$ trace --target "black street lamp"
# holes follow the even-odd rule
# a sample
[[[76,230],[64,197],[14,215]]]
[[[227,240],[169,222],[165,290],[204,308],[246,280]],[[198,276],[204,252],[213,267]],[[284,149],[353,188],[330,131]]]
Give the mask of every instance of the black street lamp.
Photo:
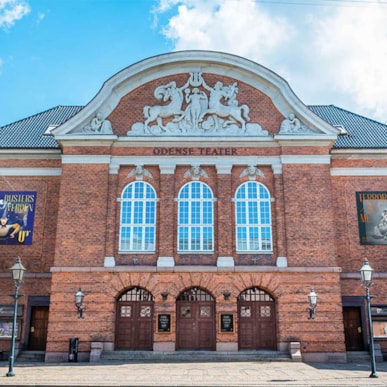
[[[15,352],[16,327],[17,325],[17,310],[18,298],[20,298],[19,291],[19,287],[23,279],[24,273],[26,269],[21,262],[20,257],[17,257],[16,262],[10,269],[14,283],[15,289],[15,293],[13,296],[15,301],[14,302],[13,324],[12,329],[11,352],[9,359],[9,370],[6,375],[8,377],[15,376],[15,373],[13,371]]]
[[[371,315],[371,309],[370,302],[372,297],[369,293],[369,289],[372,284],[373,280],[373,270],[369,263],[367,259],[366,259],[361,269],[360,268],[362,286],[365,288],[366,294],[366,298],[368,317],[369,338],[370,344],[371,366],[371,370],[370,378],[378,378],[376,372],[375,351],[374,346],[373,329]]]

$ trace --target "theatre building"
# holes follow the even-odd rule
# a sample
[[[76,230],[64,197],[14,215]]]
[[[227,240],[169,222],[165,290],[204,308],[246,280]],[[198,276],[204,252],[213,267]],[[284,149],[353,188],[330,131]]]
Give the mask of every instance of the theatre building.
[[[352,352],[370,350],[367,309],[359,271],[366,258],[374,270],[371,307],[375,346],[381,358],[387,347],[387,126],[333,105],[306,106],[279,75],[249,60],[220,52],[188,51],[155,56],[132,65],[108,79],[87,106],[59,106],[0,128],[0,348],[4,359],[10,351],[15,287],[9,271],[18,256],[26,269],[17,308],[16,352],[19,357],[31,351],[42,351],[47,362],[68,361],[70,338],[77,338],[77,361],[87,361],[124,351],[162,353],[201,351],[228,354],[245,352],[287,354],[294,359],[308,361],[347,361]],[[317,294],[317,309],[309,309],[308,296],[312,288]],[[75,306],[74,294],[84,294],[82,305]]]

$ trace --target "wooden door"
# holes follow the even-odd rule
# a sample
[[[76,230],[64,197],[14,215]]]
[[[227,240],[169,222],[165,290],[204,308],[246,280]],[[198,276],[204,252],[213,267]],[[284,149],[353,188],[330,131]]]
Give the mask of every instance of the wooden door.
[[[362,328],[361,319],[361,311],[360,307],[344,307],[343,310],[344,330],[346,349],[348,351],[360,351],[364,350],[364,345]]]
[[[177,327],[176,350],[215,350],[216,346],[215,327],[215,302],[211,295],[200,289],[193,288],[186,291],[180,295],[177,301]]]
[[[154,307],[153,298],[145,289],[133,288],[121,296],[117,303],[115,348],[118,350],[153,350],[153,324],[154,326],[153,311]]]
[[[275,305],[274,301],[269,294],[257,288],[253,288],[245,291],[238,297],[238,341],[240,350],[276,350],[276,318]]]
[[[31,308],[31,319],[28,346],[28,350],[41,351],[45,351],[46,348],[47,338],[48,317],[49,309],[47,306],[36,306]]]

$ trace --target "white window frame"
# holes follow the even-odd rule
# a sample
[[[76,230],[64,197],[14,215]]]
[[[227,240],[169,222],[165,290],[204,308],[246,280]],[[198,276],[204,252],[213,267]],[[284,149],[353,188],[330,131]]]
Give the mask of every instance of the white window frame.
[[[186,184],[180,189],[177,201],[178,201],[178,216],[177,220],[178,224],[177,237],[178,244],[177,248],[179,253],[212,253],[214,249],[214,196],[210,187],[205,183],[198,181],[193,181]],[[199,184],[200,196],[197,198],[192,197],[192,188]],[[193,222],[195,207],[199,218],[198,222]],[[208,190],[210,194],[209,197],[204,197],[203,193],[204,189]],[[187,218],[182,220],[183,216],[182,211],[187,209]],[[182,197],[182,193],[188,188],[188,197]],[[194,231],[198,232],[198,238],[193,239]],[[210,238],[206,237],[205,236],[205,232],[209,229]],[[206,249],[205,242],[208,243],[209,238],[210,239],[210,247]],[[183,238],[186,239],[186,247],[182,246]],[[210,217],[210,222],[206,221],[206,217]],[[204,212],[205,207],[210,207],[206,212]],[[183,236],[183,231],[186,231],[185,236]],[[198,241],[198,247],[194,244]]]
[[[119,252],[135,252],[154,253],[156,250],[156,237],[157,203],[158,201],[155,189],[149,183],[142,181],[136,181],[129,184],[123,189],[120,200],[121,204],[120,219],[119,248]],[[143,195],[138,197],[135,193],[138,186],[139,187],[143,184]],[[148,229],[153,233],[151,240],[148,240],[147,235]],[[126,197],[126,192],[132,188],[132,197]],[[147,192],[148,188],[153,193],[152,197],[147,197]],[[135,218],[140,214],[140,222]],[[129,217],[128,221],[123,221],[124,217]],[[140,238],[135,238],[139,231]],[[149,223],[149,215],[153,221]],[[123,236],[127,231],[128,237]],[[123,212],[128,210],[129,214]],[[149,209],[149,204],[153,208]],[[147,212],[152,210],[152,214]],[[139,207],[140,211],[137,210]]]
[[[261,183],[254,181],[250,181],[241,184],[237,189],[233,200],[235,207],[235,226],[236,248],[237,253],[273,253],[273,247],[271,203],[272,202],[269,190]],[[240,190],[244,190],[244,197],[238,197]],[[252,185],[256,185],[256,190],[248,190],[254,186]],[[241,238],[241,234],[244,229],[244,238]],[[253,192],[257,193],[256,197],[253,196]],[[244,217],[244,222],[239,220]],[[254,232],[256,237],[252,238]]]

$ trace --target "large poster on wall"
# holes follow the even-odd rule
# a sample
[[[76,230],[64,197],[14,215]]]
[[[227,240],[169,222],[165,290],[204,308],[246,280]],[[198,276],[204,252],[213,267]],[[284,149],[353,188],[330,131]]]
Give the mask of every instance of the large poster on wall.
[[[28,191],[0,191],[0,245],[32,245],[34,219],[37,194],[36,192]]]
[[[356,192],[358,219],[360,243],[364,245],[368,245],[387,244],[387,191],[378,191],[374,192]]]

